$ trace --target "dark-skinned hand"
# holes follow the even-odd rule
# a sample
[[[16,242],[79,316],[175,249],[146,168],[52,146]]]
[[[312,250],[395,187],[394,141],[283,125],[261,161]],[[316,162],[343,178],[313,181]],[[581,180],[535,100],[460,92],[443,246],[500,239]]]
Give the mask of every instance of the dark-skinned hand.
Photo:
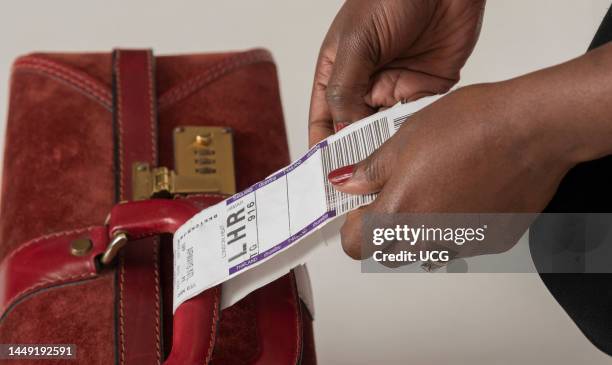
[[[389,107],[400,101],[413,100],[423,96],[446,92],[459,80],[460,70],[472,51],[478,37],[484,6],[484,0],[348,0],[336,16],[322,44],[316,67],[311,99],[309,122],[309,144],[313,145],[339,129],[350,123],[363,118],[382,107]]]
[[[612,104],[608,99],[612,92],[612,45],[607,45],[566,63],[511,80],[492,84],[475,85],[457,90],[411,117],[394,136],[369,158],[355,166],[330,174],[330,178],[338,190],[353,194],[380,193],[372,204],[348,215],[342,231],[342,245],[349,255],[356,258],[361,257],[363,215],[370,213],[538,213],[545,207],[566,172],[576,164],[612,153]],[[484,0],[348,0],[337,14],[322,44],[315,72],[309,119],[309,141],[312,145],[348,124],[398,102],[445,92],[459,80],[460,71],[477,41],[484,8]],[[473,254],[504,251],[510,247],[483,247],[484,252],[469,252]]]

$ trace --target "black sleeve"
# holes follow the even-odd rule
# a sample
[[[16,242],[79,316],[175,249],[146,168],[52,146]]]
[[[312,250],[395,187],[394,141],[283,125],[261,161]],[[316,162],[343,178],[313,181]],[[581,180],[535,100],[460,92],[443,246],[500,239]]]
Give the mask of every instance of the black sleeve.
[[[578,269],[569,273],[541,273],[541,278],[551,293],[588,339],[597,347],[608,355],[612,355],[612,273],[592,273],[582,272]],[[561,183],[555,195],[545,211],[552,213],[612,213],[612,155],[596,160],[580,164],[570,170]],[[571,251],[576,262],[584,261],[577,247],[582,246],[586,251],[589,244],[586,240],[589,224],[585,214],[578,214],[569,225],[566,218],[553,227],[541,217],[530,228],[530,247],[535,266],[556,265],[563,267],[564,262],[555,262],[555,256],[550,252],[562,250]],[[612,7],[607,12],[590,45],[589,50],[596,48],[612,40]],[[551,237],[551,229],[555,232],[553,237],[557,237],[553,246],[542,243]],[[609,234],[612,234],[612,227],[609,227]]]

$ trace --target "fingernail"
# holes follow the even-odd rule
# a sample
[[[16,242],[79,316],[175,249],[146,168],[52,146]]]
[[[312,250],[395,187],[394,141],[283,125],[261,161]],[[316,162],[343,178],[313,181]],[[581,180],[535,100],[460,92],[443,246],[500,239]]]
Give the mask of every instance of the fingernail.
[[[352,177],[355,169],[355,165],[349,165],[342,167],[332,171],[328,175],[328,179],[332,184],[336,185],[340,185],[344,183]]]
[[[343,129],[344,128],[349,125],[349,123],[343,122],[338,122],[334,124],[334,130],[336,133]]]

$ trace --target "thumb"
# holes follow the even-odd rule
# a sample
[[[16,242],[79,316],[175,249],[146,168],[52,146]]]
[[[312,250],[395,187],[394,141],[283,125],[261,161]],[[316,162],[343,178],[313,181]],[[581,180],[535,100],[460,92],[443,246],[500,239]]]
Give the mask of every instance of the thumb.
[[[342,192],[350,194],[366,194],[379,192],[389,178],[391,173],[391,164],[389,159],[385,158],[385,154],[377,151],[356,165],[348,165],[332,171],[328,175],[328,179],[335,189]]]
[[[344,126],[350,123],[361,119],[371,114],[375,111],[366,103],[365,96],[369,94],[371,85],[371,76],[375,71],[375,65],[368,53],[367,39],[362,35],[357,34],[344,36],[338,48],[329,80],[326,89],[326,102],[335,126]]]

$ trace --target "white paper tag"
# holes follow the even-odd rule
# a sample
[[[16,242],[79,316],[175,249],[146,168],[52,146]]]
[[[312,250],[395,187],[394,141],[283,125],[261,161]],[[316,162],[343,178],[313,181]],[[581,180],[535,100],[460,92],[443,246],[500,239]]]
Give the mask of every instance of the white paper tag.
[[[173,311],[185,301],[207,289],[224,282],[261,264],[292,246],[336,217],[373,201],[376,195],[349,195],[336,191],[327,180],[328,173],[334,169],[361,161],[386,141],[410,115],[438,99],[436,95],[407,104],[400,104],[352,124],[314,146],[301,158],[262,181],[227,199],[198,213],[177,230],[173,238],[174,260],[174,294]],[[267,283],[255,280],[258,286],[242,285],[241,296],[233,296],[232,303],[247,294],[245,287],[250,291]],[[299,263],[294,259],[287,261],[294,265]],[[231,305],[225,299],[224,306]]]

